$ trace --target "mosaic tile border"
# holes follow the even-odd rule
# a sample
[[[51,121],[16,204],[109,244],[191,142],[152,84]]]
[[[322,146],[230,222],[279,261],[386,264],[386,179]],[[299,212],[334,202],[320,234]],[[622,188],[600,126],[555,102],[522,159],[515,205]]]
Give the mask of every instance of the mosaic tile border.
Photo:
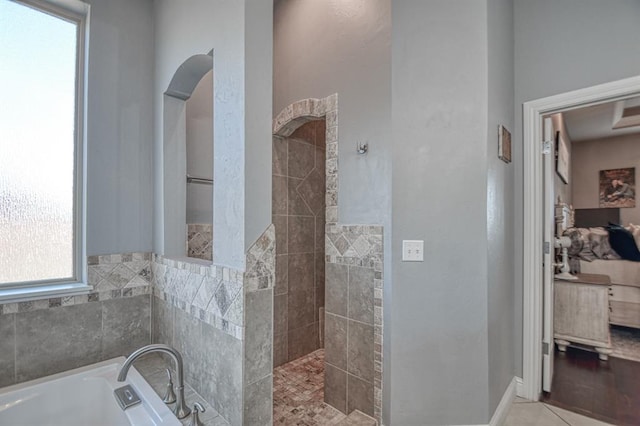
[[[130,253],[114,254],[94,256],[88,256],[87,260],[88,268],[88,284],[91,285],[96,292],[104,292],[114,290],[144,286],[149,286],[151,283],[151,269],[150,265],[151,253],[147,252],[138,252],[136,253]]]
[[[215,264],[209,265],[182,260],[172,259],[156,254],[152,255],[151,267],[153,279],[153,295],[192,316],[239,340],[244,340],[245,330],[245,294],[251,292],[273,287],[275,276],[275,228],[272,223],[246,252],[246,272]]]
[[[325,118],[326,128],[326,224],[334,224],[338,223],[338,94],[334,94],[322,99],[309,98],[293,103],[282,110],[274,120],[273,127],[273,135],[286,137],[291,135],[297,128],[309,121]]]
[[[242,271],[218,265],[204,265],[183,260],[170,259],[153,253],[151,265],[153,278],[153,295],[165,301],[192,316],[239,340],[244,340],[244,299],[242,290],[244,286],[244,275]]]
[[[326,262],[345,265],[372,268],[374,272],[374,373],[373,381],[374,389],[374,418],[381,424],[382,411],[383,331],[383,227],[378,225],[328,225],[326,229]]]
[[[153,296],[168,303],[195,318],[207,324],[212,326],[221,331],[234,337],[239,340],[244,340],[244,327],[232,323],[192,304],[187,305],[187,303],[177,297],[170,294],[154,288],[152,292]]]
[[[111,254],[87,257],[89,285],[94,287],[94,291],[80,295],[45,298],[31,301],[0,303],[0,315],[20,313],[45,309],[49,309],[122,298],[151,294],[151,272],[150,265],[151,252],[134,252],[132,253]],[[99,282],[109,283],[109,285],[97,286]],[[98,274],[98,269],[109,272]]]

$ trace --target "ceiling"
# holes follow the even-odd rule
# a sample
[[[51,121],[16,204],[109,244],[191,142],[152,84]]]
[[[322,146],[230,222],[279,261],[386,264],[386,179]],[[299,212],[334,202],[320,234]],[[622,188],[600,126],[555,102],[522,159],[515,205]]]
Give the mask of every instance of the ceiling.
[[[569,111],[563,113],[563,118],[569,137],[572,142],[605,138],[616,136],[640,133],[640,97],[636,97],[625,100],[613,102],[587,107]]]

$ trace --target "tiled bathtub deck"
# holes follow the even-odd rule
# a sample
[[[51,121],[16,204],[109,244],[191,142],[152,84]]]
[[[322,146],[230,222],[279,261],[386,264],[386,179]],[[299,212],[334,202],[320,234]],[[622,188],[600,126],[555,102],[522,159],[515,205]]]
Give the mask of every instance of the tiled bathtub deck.
[[[285,364],[274,369],[274,393],[273,398],[274,412],[273,425],[335,425],[341,422],[346,416],[339,411],[323,402],[324,398],[324,350],[320,349],[303,357]]]

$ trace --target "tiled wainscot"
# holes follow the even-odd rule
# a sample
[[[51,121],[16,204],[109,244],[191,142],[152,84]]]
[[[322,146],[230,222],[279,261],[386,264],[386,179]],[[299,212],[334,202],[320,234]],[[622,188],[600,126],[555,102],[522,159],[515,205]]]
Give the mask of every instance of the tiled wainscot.
[[[151,342],[150,327],[151,309],[150,296],[150,253],[127,253],[89,257],[89,279],[95,291],[85,295],[52,298],[26,302],[0,304],[0,386],[5,386],[45,376],[119,356],[125,356],[140,347]]]

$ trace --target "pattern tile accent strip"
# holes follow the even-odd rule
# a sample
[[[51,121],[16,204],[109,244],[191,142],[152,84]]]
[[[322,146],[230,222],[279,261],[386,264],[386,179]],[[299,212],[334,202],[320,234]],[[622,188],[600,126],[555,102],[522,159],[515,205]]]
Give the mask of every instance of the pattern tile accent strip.
[[[151,271],[150,262],[151,254],[147,252],[137,252],[135,253],[128,253],[93,256],[87,257],[88,269],[88,283],[93,286],[93,291],[87,294],[72,296],[46,298],[32,301],[0,303],[0,315],[27,312],[38,310],[69,306],[148,294],[151,294]]]
[[[200,263],[170,259],[154,254],[151,266],[153,274],[153,295],[192,316],[240,340],[244,339],[244,306],[242,292],[244,277],[241,271],[217,265],[204,265]]]

